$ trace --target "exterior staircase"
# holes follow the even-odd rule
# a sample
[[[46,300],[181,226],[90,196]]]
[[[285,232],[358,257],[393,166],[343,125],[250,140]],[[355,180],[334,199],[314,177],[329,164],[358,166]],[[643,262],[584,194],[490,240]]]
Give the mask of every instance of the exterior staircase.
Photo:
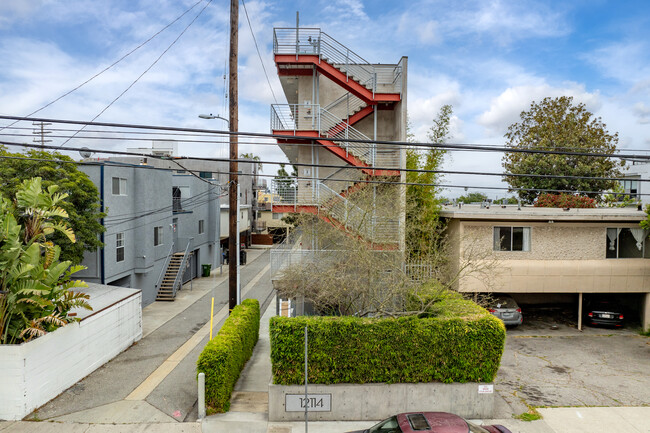
[[[177,252],[177,253],[172,254],[164,274],[158,288],[156,299],[156,301],[174,301],[176,292],[182,284],[181,278],[186,266],[185,265],[192,253]]]
[[[304,183],[289,186],[285,182],[276,184],[272,207],[273,212],[305,212],[314,214],[353,235],[361,237],[370,243],[395,244],[399,242],[399,219],[382,218],[360,208],[349,199],[351,194],[368,185],[365,181],[373,176],[400,177],[401,149],[379,144],[352,126],[381,109],[393,109],[402,99],[402,61],[396,65],[373,65],[319,29],[309,28],[275,28],[274,33],[274,58],[280,77],[312,76],[316,72],[328,78],[346,92],[326,106],[310,104],[274,104],[271,108],[271,129],[274,134],[283,136],[277,140],[279,144],[318,144],[345,162],[347,168],[355,173],[356,179],[340,178],[337,171],[331,180],[315,181],[306,191]]]

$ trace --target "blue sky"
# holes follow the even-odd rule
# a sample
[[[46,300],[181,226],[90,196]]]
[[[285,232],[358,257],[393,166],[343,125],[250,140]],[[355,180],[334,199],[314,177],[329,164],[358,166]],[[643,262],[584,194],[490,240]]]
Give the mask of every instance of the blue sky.
[[[417,138],[424,140],[432,119],[444,103],[453,105],[452,142],[502,144],[506,129],[531,102],[549,96],[571,95],[603,120],[611,132],[619,132],[621,149],[650,149],[650,3],[644,1],[575,0],[571,1],[486,0],[466,1],[395,1],[317,0],[309,2],[283,1],[250,1],[246,4],[263,59],[279,102],[284,102],[272,58],[272,30],[274,26],[295,26],[295,14],[299,9],[301,26],[318,27],[372,62],[396,63],[402,55],[409,58],[408,111]],[[198,0],[16,0],[0,3],[0,114],[26,115],[89,78],[164,27]],[[151,71],[100,117],[100,121],[218,128],[222,125],[196,118],[199,113],[225,114],[223,95],[223,75],[228,49],[229,1],[215,0]],[[110,71],[38,114],[44,117],[90,120],[151,64],[205,4],[204,0],[183,18]],[[269,105],[274,102],[260,64],[244,12],[240,7],[240,131],[269,132]],[[456,153],[446,161],[447,169],[501,171],[500,155]],[[179,148],[183,155],[224,156],[224,147],[186,145]],[[267,161],[284,159],[278,147],[250,145],[240,149],[258,154]],[[500,185],[497,179],[447,176],[446,182],[474,185]],[[101,144],[108,147],[125,148],[124,144]],[[276,167],[266,167],[266,173],[275,173]]]

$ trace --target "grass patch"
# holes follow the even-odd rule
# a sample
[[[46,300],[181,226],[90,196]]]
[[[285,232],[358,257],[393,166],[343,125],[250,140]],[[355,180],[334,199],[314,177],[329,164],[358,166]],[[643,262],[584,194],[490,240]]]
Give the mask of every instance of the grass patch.
[[[534,408],[533,407],[529,407],[529,411],[523,413],[514,417],[515,418],[523,421],[530,422],[542,419],[542,415]]]

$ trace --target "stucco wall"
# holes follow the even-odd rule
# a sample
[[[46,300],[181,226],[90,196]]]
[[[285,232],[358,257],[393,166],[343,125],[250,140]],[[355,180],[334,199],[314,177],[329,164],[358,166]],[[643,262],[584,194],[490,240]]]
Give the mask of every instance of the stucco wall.
[[[141,293],[137,290],[102,286],[95,286],[89,301],[95,310],[79,322],[74,322],[27,343],[16,345],[0,345],[0,420],[19,420],[107,362],[142,337]],[[103,299],[103,302],[95,302],[96,298]]]
[[[477,223],[463,222],[463,251],[467,250],[470,244],[475,242],[481,251],[492,251],[493,247],[493,226],[504,226],[531,227],[531,247],[529,252],[517,251],[512,252],[506,251],[493,251],[495,258],[506,260],[584,260],[605,259],[606,251],[606,233],[607,225],[584,224],[532,223]],[[624,227],[621,225],[610,225],[614,227]]]

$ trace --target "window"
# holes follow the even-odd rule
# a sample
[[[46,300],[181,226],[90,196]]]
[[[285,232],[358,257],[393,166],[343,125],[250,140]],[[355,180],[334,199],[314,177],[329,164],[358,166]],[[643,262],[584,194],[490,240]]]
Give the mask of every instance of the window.
[[[199,173],[199,177],[201,178],[208,179],[212,178],[212,172],[200,171]]]
[[[638,198],[638,180],[634,179],[629,179],[631,180],[625,180],[621,182],[625,195],[629,195],[632,198]]]
[[[279,213],[273,213],[272,215],[272,219],[281,219],[283,214]]]
[[[204,220],[199,220],[198,223],[198,233],[200,234],[204,233]]]
[[[124,261],[125,256],[124,245],[124,233],[117,233],[116,236],[116,262],[120,262]]]
[[[113,177],[112,180],[112,194],[115,195],[127,195],[126,190],[126,181],[128,181],[124,178]]]
[[[493,249],[496,251],[523,251],[525,252],[530,251],[531,227],[494,227],[494,235],[493,233],[494,242]]]
[[[648,231],[640,228],[607,228],[606,249],[606,258],[650,258],[650,245],[648,245]]]
[[[158,227],[154,227],[154,246],[157,246],[163,244],[163,227],[161,226],[156,226]]]

